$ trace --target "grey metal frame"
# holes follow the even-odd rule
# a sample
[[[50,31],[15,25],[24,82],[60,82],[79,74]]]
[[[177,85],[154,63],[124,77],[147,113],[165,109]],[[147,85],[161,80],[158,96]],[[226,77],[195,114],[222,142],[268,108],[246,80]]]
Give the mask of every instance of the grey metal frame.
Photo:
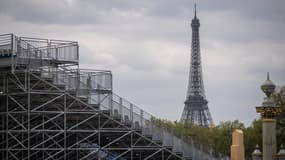
[[[199,159],[216,159],[211,155],[201,151],[191,143],[187,142],[153,123],[154,117],[121,97],[112,92],[112,75],[110,71],[96,70],[82,70],[78,68],[78,46],[77,42],[17,37],[12,34],[0,35],[0,50],[8,50],[6,55],[0,57],[1,62],[11,61],[0,66],[0,135],[1,139],[0,148],[0,158],[10,160],[31,160],[36,159],[55,160],[77,160],[106,159],[156,160]]]

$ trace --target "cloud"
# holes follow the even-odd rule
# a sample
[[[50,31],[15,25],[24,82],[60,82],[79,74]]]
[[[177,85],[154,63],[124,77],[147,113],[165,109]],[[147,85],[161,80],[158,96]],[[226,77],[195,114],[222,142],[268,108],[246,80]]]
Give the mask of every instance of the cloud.
[[[142,1],[124,0],[113,0],[109,1],[95,0],[64,0],[60,1],[54,0],[47,1],[28,0],[24,1],[16,0],[0,1],[0,7],[1,33],[14,33],[19,36],[38,37],[56,39],[74,40],[80,43],[80,67],[92,69],[103,69],[112,70],[114,79],[114,91],[157,116],[174,120],[179,119],[183,110],[189,72],[191,31],[190,23],[193,15],[193,7],[194,1],[182,0],[178,1],[164,0],[146,0]],[[264,95],[259,89],[259,85],[264,81],[267,70],[271,73],[272,80],[277,84],[284,85],[285,59],[284,35],[285,31],[285,1],[281,0],[270,1],[266,0],[254,0],[246,2],[231,0],[223,0],[214,2],[207,0],[198,2],[198,16],[200,20],[201,49],[205,88],[210,110],[216,123],[220,121],[238,119],[248,124],[259,115],[254,111],[254,106],[259,105]]]

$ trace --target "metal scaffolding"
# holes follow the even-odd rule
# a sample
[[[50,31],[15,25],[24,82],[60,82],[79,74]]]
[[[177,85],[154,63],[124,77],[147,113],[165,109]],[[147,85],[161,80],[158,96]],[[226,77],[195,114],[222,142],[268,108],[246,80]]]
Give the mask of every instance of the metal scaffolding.
[[[10,34],[0,35],[0,159],[7,160],[78,160],[116,159],[121,160],[161,160],[200,159],[216,159],[210,154],[196,148],[191,142],[187,142],[163,128],[156,125],[153,121],[154,117],[121,97],[112,92],[112,75],[110,71],[98,70],[85,70],[79,69],[79,51],[77,42],[21,37]]]

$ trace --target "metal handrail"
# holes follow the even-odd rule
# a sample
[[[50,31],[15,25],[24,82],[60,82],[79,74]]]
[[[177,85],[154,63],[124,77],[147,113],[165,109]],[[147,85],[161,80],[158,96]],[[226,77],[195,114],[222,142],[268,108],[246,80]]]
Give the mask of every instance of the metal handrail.
[[[110,107],[99,102],[96,99],[92,98],[92,95],[85,95],[92,101],[96,103],[96,102],[101,105],[100,106],[101,110],[111,110],[112,117],[113,116],[121,119],[123,123],[127,124],[129,122],[132,128],[142,130],[142,133],[146,135],[152,135],[154,139],[160,140],[163,144],[165,146],[173,147],[173,151],[178,152],[184,153],[185,156],[188,156],[194,154],[189,152],[190,149],[193,149],[193,152],[198,152],[193,155],[201,155],[202,153],[203,152],[194,147],[193,141],[189,143],[176,136],[173,132],[169,132],[167,129],[157,125],[153,120],[157,118],[154,116],[145,111],[123,98],[112,92],[111,100],[112,104]],[[89,86],[83,82],[79,82],[86,86],[87,87]],[[79,71],[80,75],[89,74],[87,73],[80,73]],[[115,108],[116,105],[120,107]],[[100,88],[104,88],[102,85]],[[206,155],[208,154],[204,153],[202,154]],[[210,155],[207,156],[211,157]],[[127,115],[128,119],[126,117]],[[88,70],[91,71],[93,70]]]
[[[11,33],[12,34],[4,34],[0,35],[0,54],[6,58],[9,56],[12,57],[11,63],[8,63],[15,67],[11,69],[14,69],[18,65],[29,65],[31,69],[32,60],[35,60],[35,66],[33,67],[38,67],[47,66],[51,63],[55,62],[56,63],[70,63],[74,64],[79,62],[78,47],[78,43],[72,41],[52,40],[36,38],[22,37],[17,37]],[[53,62],[42,63],[47,60]]]
[[[174,151],[178,152],[182,152],[186,154],[189,149],[197,150],[193,144],[194,143],[188,143],[182,140],[174,134],[166,129],[154,123],[155,116],[152,115],[127,100],[112,92],[112,76],[111,71],[97,70],[71,69],[60,68],[57,70],[52,70],[56,68],[51,68],[51,71],[47,71],[41,70],[42,74],[48,77],[52,77],[55,84],[61,84],[66,86],[66,90],[73,90],[77,92],[78,96],[83,96],[89,99],[91,104],[96,103],[99,105],[101,110],[110,110],[112,116],[116,117],[121,119],[123,123],[127,124],[129,123],[133,129],[140,129],[144,135],[151,134],[155,139],[153,140],[160,140],[164,146],[172,146]],[[49,46],[36,47],[31,45],[30,51],[36,51],[38,50],[44,54],[50,50]],[[105,97],[100,97],[100,93],[96,93],[92,92],[93,89],[98,91],[99,89],[111,91],[106,93]],[[100,82],[96,81],[96,76],[108,77],[105,82]],[[24,43],[30,44],[26,41],[21,41]],[[99,98],[94,98],[94,97],[99,95]],[[66,43],[58,43],[62,44],[66,45]],[[109,103],[111,104],[105,104],[105,102]],[[51,44],[50,47],[54,47]],[[77,42],[74,44],[77,45]],[[194,153],[188,154],[189,155]]]
[[[78,50],[78,44],[76,43],[69,43],[69,45],[50,45],[47,41],[47,45],[45,46],[41,46],[37,47],[30,44],[27,40],[19,38],[18,44],[19,43],[20,45],[22,50],[20,50],[24,52],[26,51],[27,53],[22,55],[26,55],[27,57],[24,56],[23,58],[30,58],[41,59],[60,60],[65,60],[78,61],[78,53],[77,48]],[[74,54],[65,54],[68,53],[64,50],[72,49],[73,48],[75,52],[71,52]],[[40,54],[36,56],[32,56],[31,53],[38,53]],[[19,55],[21,56],[21,52]]]

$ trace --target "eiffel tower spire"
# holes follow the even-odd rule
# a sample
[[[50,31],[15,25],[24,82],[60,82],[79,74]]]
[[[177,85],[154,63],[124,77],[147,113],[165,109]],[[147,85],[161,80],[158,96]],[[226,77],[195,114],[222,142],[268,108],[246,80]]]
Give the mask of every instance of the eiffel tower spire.
[[[190,67],[188,86],[187,92],[186,99],[184,103],[185,105],[184,110],[182,114],[181,121],[183,122],[187,122],[206,127],[209,127],[214,124],[208,107],[208,102],[206,99],[203,81],[202,72],[201,58],[200,51],[199,30],[200,24],[198,17],[197,19],[196,6],[196,2],[195,4],[195,10],[194,17],[191,24],[192,30],[191,58]]]
[[[194,18],[196,19],[197,18],[196,13],[196,1],[195,4],[195,13]]]

